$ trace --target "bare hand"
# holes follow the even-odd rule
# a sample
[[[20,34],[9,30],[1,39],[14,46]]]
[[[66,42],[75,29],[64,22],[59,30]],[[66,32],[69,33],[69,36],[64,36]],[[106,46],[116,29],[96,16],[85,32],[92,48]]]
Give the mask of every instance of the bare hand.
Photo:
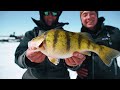
[[[46,56],[42,53],[39,51],[40,52],[36,52],[35,48],[28,48],[26,52],[26,56],[31,62],[40,63],[44,61]]]
[[[74,66],[81,65],[86,58],[85,55],[82,54],[78,52],[74,52],[72,57],[68,58],[65,59],[66,64],[70,66]]]
[[[81,69],[77,71],[78,76],[82,79],[88,76],[88,70],[85,68],[79,68]]]

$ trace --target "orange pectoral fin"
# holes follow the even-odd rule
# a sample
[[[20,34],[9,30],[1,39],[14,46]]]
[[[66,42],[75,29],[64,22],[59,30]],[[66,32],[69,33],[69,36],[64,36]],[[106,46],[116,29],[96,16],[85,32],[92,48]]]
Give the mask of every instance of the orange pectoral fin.
[[[91,52],[89,51],[85,51],[81,53],[85,55],[91,56]]]
[[[51,62],[56,65],[58,65],[60,61],[60,59],[49,57],[48,58],[50,61]]]

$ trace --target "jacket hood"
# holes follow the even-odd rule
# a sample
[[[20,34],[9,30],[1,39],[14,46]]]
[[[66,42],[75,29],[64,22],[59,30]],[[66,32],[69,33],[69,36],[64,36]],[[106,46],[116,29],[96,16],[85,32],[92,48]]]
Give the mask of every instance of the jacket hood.
[[[56,28],[61,28],[65,25],[68,25],[70,23],[61,23],[63,22],[59,23],[59,22],[52,26],[46,26],[46,24],[44,24],[44,22],[40,20],[35,20],[37,19],[32,18],[33,21],[37,26],[38,27],[41,29],[46,30],[44,31]]]
[[[44,17],[44,11],[39,11],[40,19],[41,20],[44,22],[43,15]],[[62,11],[57,11],[58,13],[56,22],[58,22],[59,18],[62,13]]]
[[[41,22],[42,22],[48,27],[52,27],[52,26],[48,26],[45,22],[44,17],[44,11],[39,11],[40,18]],[[59,18],[62,13],[62,11],[57,11],[58,14],[56,20],[53,24],[53,27],[55,25],[58,23]]]
[[[59,22],[58,21],[60,16],[62,12],[63,11],[57,11],[58,13],[56,21],[54,22],[52,26],[48,26],[45,22],[44,17],[43,19],[44,15],[44,11],[39,11],[40,19],[41,20],[36,20],[32,18],[33,21],[37,26],[46,30],[51,29],[56,27],[56,26]],[[62,23],[62,25],[63,25],[63,24]]]

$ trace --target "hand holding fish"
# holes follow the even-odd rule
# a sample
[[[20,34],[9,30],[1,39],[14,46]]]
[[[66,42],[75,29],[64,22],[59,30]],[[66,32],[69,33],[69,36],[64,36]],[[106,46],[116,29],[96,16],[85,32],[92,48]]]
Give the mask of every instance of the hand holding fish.
[[[26,57],[32,62],[36,63],[40,63],[44,61],[46,56],[42,53],[39,51],[40,52],[36,52],[36,48],[32,47],[32,48],[29,47],[26,52]]]
[[[84,68],[79,68],[81,69],[77,71],[77,73],[81,78],[82,79],[86,78],[88,75],[88,69]]]
[[[86,58],[85,55],[82,54],[78,52],[74,52],[72,57],[68,58],[65,59],[66,64],[69,66],[76,66],[81,65]]]

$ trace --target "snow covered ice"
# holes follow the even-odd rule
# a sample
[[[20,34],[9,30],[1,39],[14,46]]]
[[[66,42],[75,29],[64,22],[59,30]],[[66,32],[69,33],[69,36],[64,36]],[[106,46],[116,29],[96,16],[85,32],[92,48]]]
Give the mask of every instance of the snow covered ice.
[[[9,42],[11,43],[5,42],[0,42],[0,59],[1,57],[0,62],[1,60],[0,67],[0,79],[21,79],[22,75],[25,71],[25,69],[21,69],[18,65],[17,67],[17,64],[15,64],[14,59],[14,55],[17,45],[18,47],[19,42]]]
[[[0,67],[0,79],[21,79],[23,74],[26,70],[27,69],[24,69],[20,68],[16,63],[15,65],[14,57],[15,59],[14,54],[16,49],[19,44],[19,42],[0,42],[0,59],[1,57],[0,62],[1,60]],[[76,72],[69,70],[70,71],[70,75],[71,79],[75,79],[77,75]]]

